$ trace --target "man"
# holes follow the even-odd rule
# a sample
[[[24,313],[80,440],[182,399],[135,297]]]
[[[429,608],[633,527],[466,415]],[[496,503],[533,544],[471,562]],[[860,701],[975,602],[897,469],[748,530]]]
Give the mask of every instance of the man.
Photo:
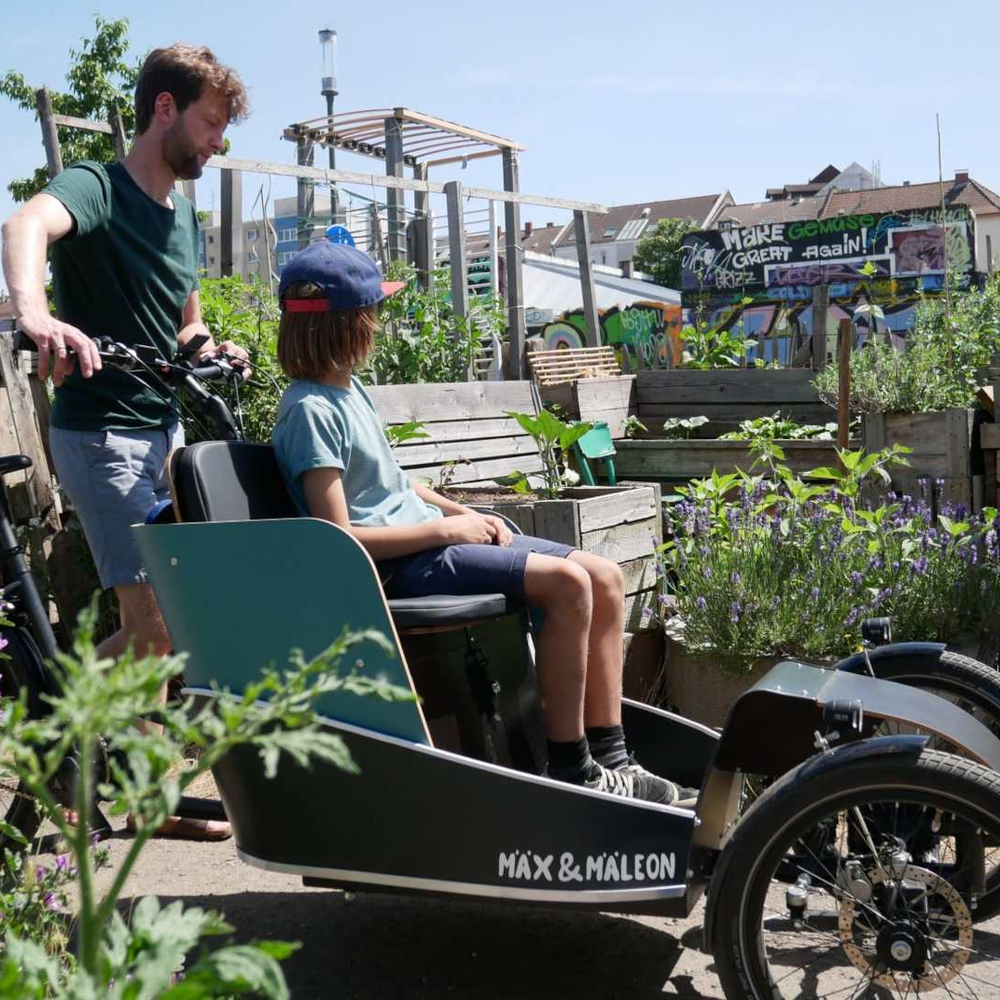
[[[199,178],[208,157],[222,150],[226,126],[246,116],[246,93],[237,73],[219,63],[210,49],[178,44],[152,51],[142,67],[136,89],[136,138],[127,158],[120,164],[79,163],[69,167],[3,225],[3,270],[20,327],[39,347],[39,377],[45,379],[51,367],[55,389],[49,440],[56,471],[80,518],[104,588],[113,587],[120,605],[121,628],[98,648],[101,656],[119,656],[131,642],[137,653],[168,653],[171,644],[130,530],[166,492],[164,469],[167,452],[184,441],[173,399],[114,369],[103,369],[91,337],[105,334],[130,345],[148,344],[165,357],[194,336],[209,334],[201,319],[198,286],[198,220],[193,205],[174,191],[175,181]],[[229,835],[228,824],[174,818],[161,832],[168,835],[215,838]],[[50,245],[57,318],[49,314],[44,288],[46,250]],[[216,346],[210,337],[198,354],[202,358],[221,349],[246,359],[246,351],[229,342]]]

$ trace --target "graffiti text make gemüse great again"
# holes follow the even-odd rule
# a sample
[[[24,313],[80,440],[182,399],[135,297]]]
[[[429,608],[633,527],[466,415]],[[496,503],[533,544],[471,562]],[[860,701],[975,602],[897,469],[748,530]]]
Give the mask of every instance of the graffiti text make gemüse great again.
[[[737,229],[722,230],[721,234],[725,251],[731,251],[729,263],[732,268],[741,269],[756,264],[788,261],[791,250],[784,236],[785,224],[763,224]]]
[[[498,877],[512,880],[538,882],[602,882],[623,883],[674,880],[676,868],[676,856],[673,852],[643,853],[612,852],[585,856],[578,861],[573,852],[564,852],[557,856],[553,854],[541,854],[531,851],[510,851],[498,854]]]

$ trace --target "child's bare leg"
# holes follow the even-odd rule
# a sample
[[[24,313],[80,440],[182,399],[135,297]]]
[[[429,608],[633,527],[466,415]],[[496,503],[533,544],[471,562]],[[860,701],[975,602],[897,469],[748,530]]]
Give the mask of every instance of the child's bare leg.
[[[585,569],[590,579],[593,599],[593,609],[588,639],[584,718],[587,727],[600,727],[621,725],[622,676],[623,666],[624,578],[618,565],[607,558],[576,550],[567,558]]]
[[[591,628],[592,599],[590,577],[584,568],[569,560],[530,552],[525,567],[525,594],[529,602],[545,611],[545,621],[536,641],[537,676],[544,707],[546,735],[550,740],[564,742],[581,739],[584,732],[584,697],[587,674],[588,639]]]

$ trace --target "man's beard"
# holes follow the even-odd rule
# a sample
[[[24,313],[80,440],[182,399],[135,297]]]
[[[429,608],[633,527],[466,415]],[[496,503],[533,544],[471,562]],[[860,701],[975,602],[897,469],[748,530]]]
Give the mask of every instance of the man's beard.
[[[162,151],[164,159],[175,175],[182,180],[192,180],[200,178],[203,172],[203,167],[201,163],[199,153],[192,145],[184,129],[177,123],[166,133],[163,140]]]

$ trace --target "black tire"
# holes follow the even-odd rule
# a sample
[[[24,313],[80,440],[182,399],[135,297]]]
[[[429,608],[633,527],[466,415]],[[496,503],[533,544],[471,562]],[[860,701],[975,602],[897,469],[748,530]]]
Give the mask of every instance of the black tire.
[[[40,658],[36,645],[29,634],[21,628],[15,627],[3,631],[8,643],[3,652],[7,658],[0,660],[0,694],[3,698],[20,696],[21,692],[26,692],[29,711],[36,714],[41,708],[40,694],[31,682],[39,676],[38,669]],[[0,777],[0,818],[6,824],[18,831],[29,842],[35,838],[41,825],[41,817],[34,799],[22,787],[18,779],[5,768]],[[0,827],[0,858],[4,849],[19,850],[25,846]]]
[[[788,773],[763,793],[737,825],[713,875],[712,947],[727,1000],[776,1000],[794,997],[915,997],[917,977],[924,977],[923,993],[937,987],[942,997],[996,997],[1000,973],[1000,949],[996,936],[974,931],[973,920],[974,863],[984,840],[1000,837],[1000,775],[967,759],[931,750],[918,754],[884,754],[818,770],[815,759]],[[789,866],[798,866],[807,907],[799,912],[788,909]],[[932,848],[910,858],[899,852],[930,829],[929,814],[938,832]],[[897,947],[907,948],[918,972],[889,968],[886,951],[898,962]],[[818,830],[837,831],[818,853],[809,846]],[[841,882],[852,870],[863,874],[844,892]],[[848,948],[855,948],[860,964],[851,957]]]
[[[872,661],[877,678],[904,684],[944,697],[971,714],[995,735],[1000,737],[1000,672],[975,659],[945,650],[933,667],[915,666],[913,662],[901,657]],[[935,746],[952,752],[952,747]]]

